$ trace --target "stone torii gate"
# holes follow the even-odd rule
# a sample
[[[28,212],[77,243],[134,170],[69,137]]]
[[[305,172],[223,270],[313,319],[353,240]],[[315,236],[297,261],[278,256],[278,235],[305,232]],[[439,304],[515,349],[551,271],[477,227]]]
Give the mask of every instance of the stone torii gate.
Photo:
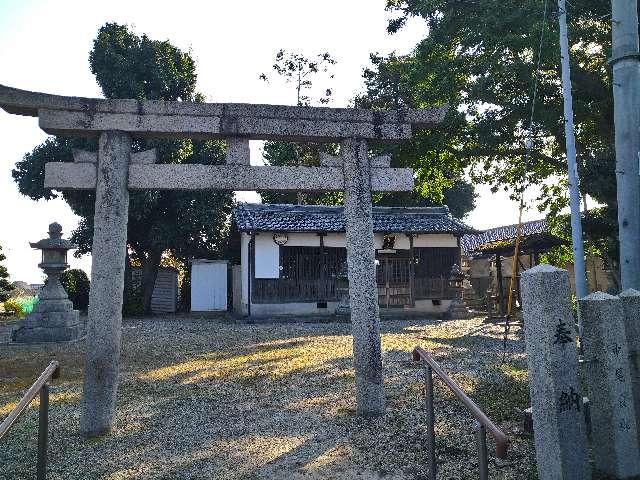
[[[129,190],[151,189],[210,190],[344,191],[347,248],[357,408],[358,415],[378,415],[384,412],[384,399],[371,199],[371,191],[410,191],[413,187],[413,170],[405,168],[390,168],[390,157],[368,157],[368,142],[399,142],[410,138],[414,129],[428,128],[443,119],[447,107],[381,112],[357,109],[239,104],[219,104],[165,101],[139,101],[128,99],[99,99],[68,97],[26,91],[0,85],[0,107],[10,113],[38,117],[39,125],[46,133],[67,136],[98,137],[99,152],[75,151],[73,163],[47,163],[45,167],[45,188],[96,190],[90,300],[87,332],[82,413],[80,427],[82,433],[91,436],[109,432],[114,415],[119,367],[123,291],[129,199]],[[155,151],[131,153],[131,138],[169,138],[226,139],[228,147],[225,165],[157,164]],[[320,167],[249,166],[249,140],[278,140],[340,143],[340,157],[323,156]]]

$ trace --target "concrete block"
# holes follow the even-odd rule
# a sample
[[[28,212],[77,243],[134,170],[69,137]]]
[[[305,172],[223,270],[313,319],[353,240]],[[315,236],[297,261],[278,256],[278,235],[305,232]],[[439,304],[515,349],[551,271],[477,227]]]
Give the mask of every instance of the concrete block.
[[[319,156],[320,160],[320,165],[324,167],[338,167],[342,168],[343,162],[342,157],[332,155],[325,152],[320,152]]]
[[[80,97],[69,97],[29,91],[0,85],[0,107],[11,113],[34,116],[38,116],[40,110],[56,110],[74,112],[82,112],[91,115],[104,113],[109,114],[126,114],[168,116],[237,117],[284,119],[299,119],[319,121],[382,124],[411,124],[418,128],[431,126],[442,121],[449,105],[420,109],[381,111],[347,108],[311,107],[235,103],[222,104],[156,100],[140,101],[132,99],[104,99]]]
[[[225,164],[250,165],[250,147],[248,139],[240,138],[232,138],[227,139],[227,148],[225,160]]]
[[[45,171],[44,188],[60,189],[93,190],[96,188],[96,164],[92,163],[49,162],[45,164]]]
[[[374,168],[389,168],[390,166],[391,160],[391,156],[389,155],[381,155],[383,156],[378,156],[371,158],[371,167]]]
[[[72,150],[73,158],[75,163],[97,163],[97,152],[93,152],[74,148]]]
[[[153,164],[157,163],[157,152],[155,148],[147,150],[140,152],[136,152],[131,154],[131,164]]]

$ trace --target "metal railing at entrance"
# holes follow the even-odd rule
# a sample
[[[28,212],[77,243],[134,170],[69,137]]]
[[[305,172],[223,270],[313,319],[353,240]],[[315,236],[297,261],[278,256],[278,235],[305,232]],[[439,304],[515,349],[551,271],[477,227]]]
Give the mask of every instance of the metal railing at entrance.
[[[479,468],[479,479],[488,480],[488,460],[486,436],[487,430],[495,440],[496,448],[496,456],[500,459],[506,459],[509,440],[502,430],[496,426],[478,406],[442,368],[433,358],[430,354],[420,347],[416,347],[413,351],[413,360],[425,363],[425,402],[427,418],[427,456],[429,479],[435,480],[437,471],[436,465],[434,424],[435,420],[434,407],[433,372],[435,372],[463,404],[475,419],[474,425],[478,450]]]
[[[31,402],[38,394],[40,395],[38,437],[38,450],[36,472],[36,476],[37,480],[45,480],[47,468],[48,430],[49,388],[47,383],[50,379],[59,377],[59,363],[53,360],[33,384],[0,425],[0,441],[6,436],[19,417],[28,407]]]

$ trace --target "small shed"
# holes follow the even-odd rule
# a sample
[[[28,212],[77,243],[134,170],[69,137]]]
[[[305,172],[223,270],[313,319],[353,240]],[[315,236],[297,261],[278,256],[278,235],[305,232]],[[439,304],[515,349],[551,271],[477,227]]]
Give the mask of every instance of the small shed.
[[[220,260],[195,259],[191,261],[192,265],[191,274],[191,311],[201,312],[210,311],[227,311],[227,298],[228,260]]]

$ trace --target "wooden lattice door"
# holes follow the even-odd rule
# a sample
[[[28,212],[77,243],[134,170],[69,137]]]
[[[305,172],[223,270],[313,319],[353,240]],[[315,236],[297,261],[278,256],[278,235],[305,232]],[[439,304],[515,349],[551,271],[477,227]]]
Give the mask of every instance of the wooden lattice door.
[[[380,307],[385,308],[400,308],[411,304],[410,271],[410,259],[403,257],[380,255],[378,258],[379,262],[377,269],[378,298]]]

